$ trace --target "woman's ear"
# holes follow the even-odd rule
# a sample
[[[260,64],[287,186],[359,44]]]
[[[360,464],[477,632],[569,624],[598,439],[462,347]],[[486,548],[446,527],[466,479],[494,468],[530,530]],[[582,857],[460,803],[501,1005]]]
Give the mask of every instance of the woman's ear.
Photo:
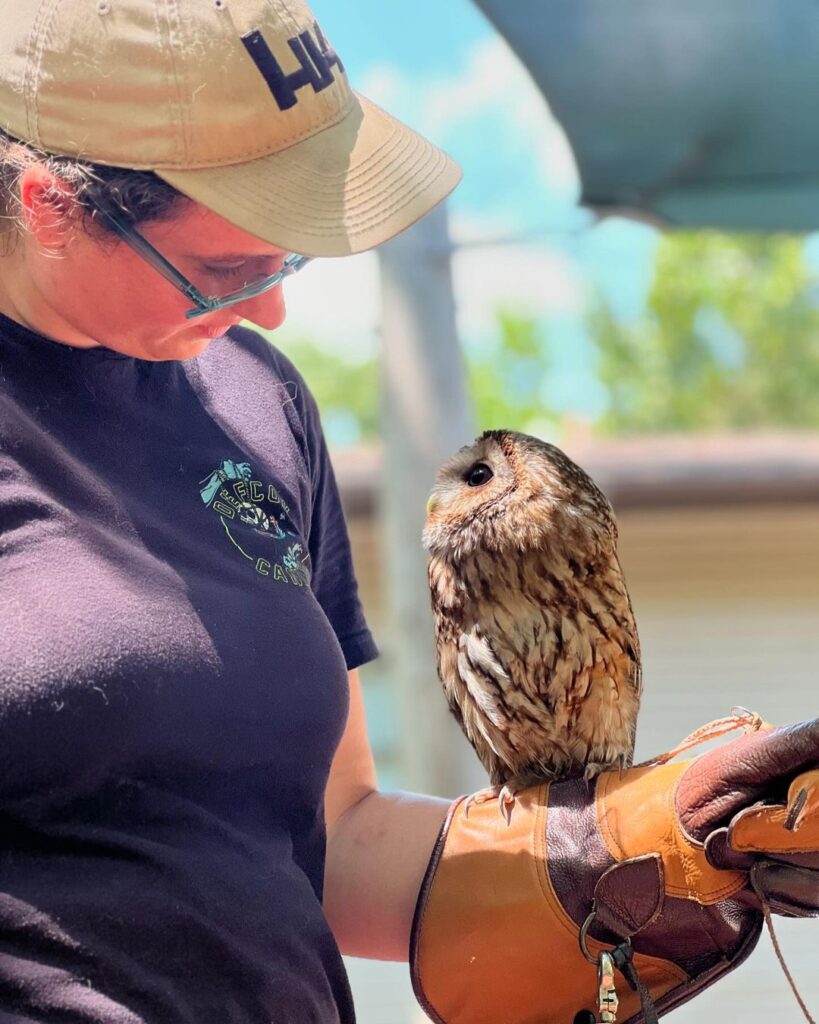
[[[71,217],[76,201],[76,192],[69,184],[49,171],[44,164],[31,164],[22,173],[19,179],[21,210],[28,231],[42,249],[55,253],[64,249],[70,234]]]

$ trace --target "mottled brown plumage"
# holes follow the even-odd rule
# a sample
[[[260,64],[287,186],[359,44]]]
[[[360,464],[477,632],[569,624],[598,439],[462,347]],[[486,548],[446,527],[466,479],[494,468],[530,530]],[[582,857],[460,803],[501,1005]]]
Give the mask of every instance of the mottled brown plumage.
[[[590,776],[605,768],[631,764],[641,689],[640,652],[636,626],[616,550],[617,529],[610,504],[592,480],[558,448],[527,435],[506,431],[489,431],[458,453],[441,468],[429,504],[423,542],[430,553],[429,578],[436,629],[438,669],[450,707],[494,783],[512,793],[535,781],[579,773]]]

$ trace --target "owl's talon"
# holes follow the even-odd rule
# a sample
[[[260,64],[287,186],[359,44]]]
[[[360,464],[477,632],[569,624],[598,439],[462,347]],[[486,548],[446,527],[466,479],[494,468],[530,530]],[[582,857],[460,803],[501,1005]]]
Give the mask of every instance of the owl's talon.
[[[511,822],[512,812],[516,802],[516,798],[514,793],[507,784],[502,787],[498,793],[498,802],[499,810],[506,820],[508,826]]]
[[[592,782],[598,776],[604,772],[611,770],[615,765],[592,762],[586,765],[584,769],[583,776],[587,783]],[[622,763],[620,767],[622,771]]]
[[[492,786],[477,791],[471,794],[466,797],[463,804],[465,817],[469,817],[469,810],[473,804],[485,803],[498,797],[500,791],[498,786]]]

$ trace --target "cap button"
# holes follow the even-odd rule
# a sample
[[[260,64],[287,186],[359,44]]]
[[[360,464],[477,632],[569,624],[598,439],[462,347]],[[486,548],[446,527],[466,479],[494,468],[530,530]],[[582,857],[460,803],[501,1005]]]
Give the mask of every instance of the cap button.
[[[111,10],[112,6],[110,0],[98,0],[96,7],[97,13],[100,15],[107,15]]]

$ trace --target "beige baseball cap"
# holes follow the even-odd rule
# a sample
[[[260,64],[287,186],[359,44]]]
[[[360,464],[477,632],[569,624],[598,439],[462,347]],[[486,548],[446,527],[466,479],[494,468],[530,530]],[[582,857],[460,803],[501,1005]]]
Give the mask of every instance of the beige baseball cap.
[[[0,127],[50,153],[84,158],[91,162],[154,171],[167,182],[236,225],[273,244],[309,256],[339,256],[366,250],[396,235],[424,215],[453,189],[462,175],[456,164],[428,141],[350,89],[342,62],[303,0],[0,0]]]

